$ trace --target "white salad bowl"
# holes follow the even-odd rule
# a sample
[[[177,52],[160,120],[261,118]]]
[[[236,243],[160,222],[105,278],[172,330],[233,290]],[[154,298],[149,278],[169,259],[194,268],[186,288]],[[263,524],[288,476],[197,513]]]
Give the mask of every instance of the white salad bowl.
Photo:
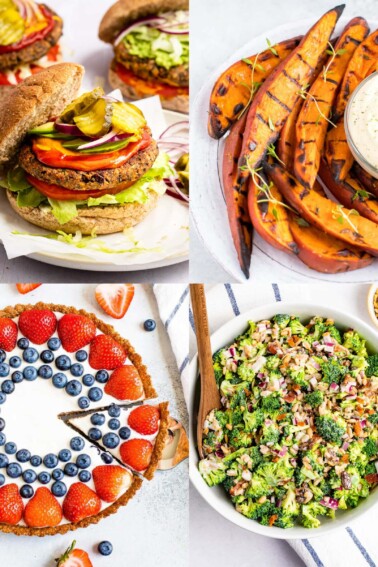
[[[198,470],[199,455],[197,451],[196,436],[196,428],[199,392],[198,359],[196,354],[191,363],[189,369],[190,382],[189,403],[191,419],[190,438],[190,479],[200,494],[210,506],[225,518],[235,524],[247,530],[269,537],[284,539],[299,539],[323,535],[335,529],[347,526],[378,503],[378,490],[376,489],[354,509],[337,511],[335,520],[321,517],[321,527],[314,529],[309,529],[299,526],[287,529],[264,526],[255,521],[247,518],[237,512],[222,486],[210,487],[205,483]],[[299,316],[302,321],[307,321],[314,316],[319,316],[333,319],[340,329],[354,328],[367,340],[368,352],[378,352],[378,332],[359,319],[334,309],[314,304],[288,303],[281,302],[258,307],[244,313],[225,324],[211,336],[211,343],[213,352],[232,343],[235,337],[246,331],[249,320],[255,321],[270,319],[277,313],[282,313]]]

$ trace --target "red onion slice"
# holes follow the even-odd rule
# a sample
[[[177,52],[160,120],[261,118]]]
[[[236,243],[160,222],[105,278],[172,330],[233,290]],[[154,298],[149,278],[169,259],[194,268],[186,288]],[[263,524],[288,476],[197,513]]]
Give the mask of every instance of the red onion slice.
[[[69,135],[81,137],[83,137],[83,134],[75,125],[63,123],[58,118],[55,122],[55,129],[59,132]]]
[[[142,25],[149,25],[153,24],[162,25],[167,21],[165,17],[160,16],[158,17],[148,18],[148,17],[140,19],[129,26],[121,32],[114,42],[114,46],[118,45],[126,35],[127,35],[134,29]]]
[[[123,140],[131,136],[131,134],[118,134],[115,130],[111,130],[108,134],[104,135],[103,137],[82,145],[77,148],[78,150],[82,150],[97,147],[106,143],[115,142]]]

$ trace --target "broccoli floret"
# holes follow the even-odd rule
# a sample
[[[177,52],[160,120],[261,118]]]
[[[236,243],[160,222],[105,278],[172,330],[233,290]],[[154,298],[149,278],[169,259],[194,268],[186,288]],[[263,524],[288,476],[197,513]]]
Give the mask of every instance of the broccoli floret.
[[[301,515],[301,522],[305,528],[316,528],[320,526],[320,521],[316,516],[323,515],[327,515],[327,508],[323,506],[317,502],[311,502],[302,506]]]
[[[294,527],[295,523],[294,521],[295,517],[296,516],[291,516],[287,514],[280,510],[278,514],[278,517],[275,521],[273,525],[285,529]]]
[[[262,496],[268,495],[272,492],[273,488],[261,477],[255,474],[252,477],[252,478],[246,491],[246,496],[254,499],[258,499]]]
[[[238,375],[242,381],[252,382],[255,376],[256,372],[252,370],[250,362],[246,361],[243,361],[238,367],[237,371]]]
[[[361,337],[357,332],[353,330],[348,330],[350,331],[345,332],[343,336],[343,346],[347,348],[354,353],[361,356],[366,357],[367,355],[366,345],[366,341],[363,339]]]
[[[365,468],[364,474],[367,475],[372,474],[376,474],[377,470],[376,471],[376,466],[374,462],[370,462],[369,464],[368,462]]]
[[[371,424],[377,424],[378,422],[378,412],[374,414],[373,414],[368,417],[368,421],[369,420]]]
[[[267,357],[267,362],[266,360],[265,366],[267,370],[276,370],[279,366],[281,363],[281,361],[279,357],[275,355],[274,355]]]
[[[263,398],[262,397],[261,405],[262,409],[267,413],[276,412],[279,408],[280,410],[281,403],[278,397],[277,397],[273,394],[270,395]]]
[[[222,459],[219,459],[213,455],[208,456],[210,457],[204,459],[200,461],[199,466],[199,471],[202,476],[209,487],[217,485],[221,483],[225,480],[226,476],[226,466]]]
[[[278,314],[273,317],[273,322],[277,324],[281,329],[286,328],[290,321],[290,316],[285,314]]]
[[[340,345],[342,341],[342,338],[339,330],[333,325],[329,326],[328,326],[326,330],[330,335],[333,339],[334,338]]]
[[[295,485],[291,483],[288,487],[286,494],[281,503],[282,508],[285,512],[287,514],[291,516],[295,516],[299,514],[300,507],[296,499]]]
[[[278,442],[280,433],[279,434],[279,430],[275,424],[274,424],[267,426],[263,425],[262,432],[261,443],[264,444],[270,443],[274,444]]]
[[[223,370],[223,355],[226,349],[222,348],[217,351],[213,356],[213,365],[215,376],[216,381],[218,385],[219,387],[224,377]]]
[[[378,354],[370,355],[367,359],[368,366],[365,372],[367,377],[377,376],[378,378]]]
[[[263,423],[265,419],[264,412],[259,408],[255,410],[255,411],[251,413],[247,410],[243,413],[243,418],[245,426],[245,430],[248,432],[253,432],[257,430]]]
[[[335,358],[321,364],[321,369],[323,376],[321,381],[328,383],[328,384],[335,383],[339,384],[342,380],[348,370]]]
[[[316,390],[316,391],[311,392],[305,396],[305,402],[314,408],[319,406],[323,403],[324,399],[324,395],[323,394],[320,390]]]
[[[266,521],[266,519],[271,517],[277,509],[275,507],[271,502],[267,501],[263,503],[254,502],[250,497],[242,503],[236,506],[237,511],[241,513],[248,518],[251,519],[260,521],[262,524],[262,520]]]
[[[294,318],[290,320],[289,326],[291,330],[292,334],[297,336],[302,337],[306,336],[308,333],[308,329],[300,322],[299,318]]]
[[[240,448],[244,447],[246,448],[251,446],[252,442],[252,434],[247,432],[239,426],[235,426],[229,433],[229,437],[228,437],[230,445],[236,448]]]
[[[294,473],[294,468],[290,465],[288,465],[288,460],[282,459],[276,463],[268,462],[264,462],[259,465],[256,470],[256,474],[260,476],[266,481],[268,485],[272,487],[276,487],[280,483],[291,479]]]
[[[345,429],[330,417],[326,416],[318,416],[315,421],[317,429],[318,434],[326,441],[337,444],[337,445],[341,445],[342,441],[342,437],[345,433]]]
[[[358,463],[361,465],[366,466],[368,460],[366,452],[364,450],[364,444],[357,441],[353,441],[348,447],[349,461],[354,464],[354,463]]]
[[[231,409],[240,408],[243,412],[247,406],[247,396],[245,387],[241,387],[237,389],[237,391],[231,396],[230,403],[230,407]]]
[[[293,382],[303,388],[307,389],[309,384],[305,377],[306,375],[304,367],[296,370],[295,369],[291,369],[288,373],[292,382]]]
[[[225,411],[220,410],[216,410],[214,413],[214,416],[218,423],[221,428],[224,428],[229,422],[229,416],[227,412]]]
[[[366,455],[370,458],[375,457],[378,451],[378,446],[376,442],[372,439],[371,438],[367,438],[364,443],[363,450]]]
[[[310,334],[308,335],[307,340],[310,340],[311,342],[318,341],[322,336],[326,329],[326,326],[322,318],[313,318],[313,323],[310,330]]]

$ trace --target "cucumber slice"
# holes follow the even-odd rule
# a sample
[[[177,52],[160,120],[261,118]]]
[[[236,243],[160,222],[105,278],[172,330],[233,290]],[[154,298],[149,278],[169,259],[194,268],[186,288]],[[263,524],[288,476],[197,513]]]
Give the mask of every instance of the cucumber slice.
[[[54,122],[48,122],[44,124],[36,127],[28,131],[29,134],[38,135],[43,135],[48,134],[57,133],[54,126]]]
[[[79,152],[86,155],[106,153],[110,153],[118,151],[125,148],[130,142],[135,141],[134,136],[128,138],[128,139],[116,142],[111,142],[103,144],[100,146],[83,150],[79,150]]]
[[[84,135],[91,137],[100,137],[108,133],[112,125],[112,105],[103,99],[99,99],[92,105],[86,113],[74,117],[74,121],[76,125]]]
[[[25,23],[18,10],[14,7],[10,7],[5,9],[0,12],[0,45],[5,46],[13,44],[19,42],[22,38],[24,34],[25,28]]]
[[[74,117],[79,115],[84,114],[88,111],[93,104],[104,96],[104,92],[102,88],[98,87],[92,91],[85,93],[68,105],[63,112],[60,117],[61,121],[65,123],[72,123]]]
[[[142,112],[139,108],[132,104],[120,102],[112,103],[113,111],[112,122],[113,126],[117,131],[129,133],[135,133],[145,126],[146,121]]]

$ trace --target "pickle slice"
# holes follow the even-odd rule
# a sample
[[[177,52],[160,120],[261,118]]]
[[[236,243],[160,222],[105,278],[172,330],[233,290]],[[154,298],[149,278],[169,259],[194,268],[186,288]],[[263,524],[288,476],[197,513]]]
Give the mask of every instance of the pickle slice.
[[[189,154],[185,152],[178,160],[175,165],[175,169],[178,175],[178,176],[184,187],[184,192],[189,194]]]
[[[10,7],[0,12],[0,45],[7,46],[19,42],[23,37],[25,29],[25,23],[23,19],[17,9]]]
[[[104,92],[101,87],[97,87],[97,88],[90,92],[85,93],[68,105],[63,112],[60,117],[61,121],[65,123],[70,123],[73,121],[74,117],[79,115],[84,114],[88,111],[93,104],[104,96]]]
[[[17,8],[13,0],[0,0],[0,13],[7,9],[12,8],[13,10]]]
[[[131,133],[135,133],[145,126],[146,121],[142,112],[139,108],[132,104],[120,102],[112,103],[113,110],[112,123],[115,129],[120,132]]]
[[[91,137],[100,137],[108,133],[112,125],[112,105],[101,98],[92,105],[86,113],[74,117],[74,121],[76,125],[84,135]]]

